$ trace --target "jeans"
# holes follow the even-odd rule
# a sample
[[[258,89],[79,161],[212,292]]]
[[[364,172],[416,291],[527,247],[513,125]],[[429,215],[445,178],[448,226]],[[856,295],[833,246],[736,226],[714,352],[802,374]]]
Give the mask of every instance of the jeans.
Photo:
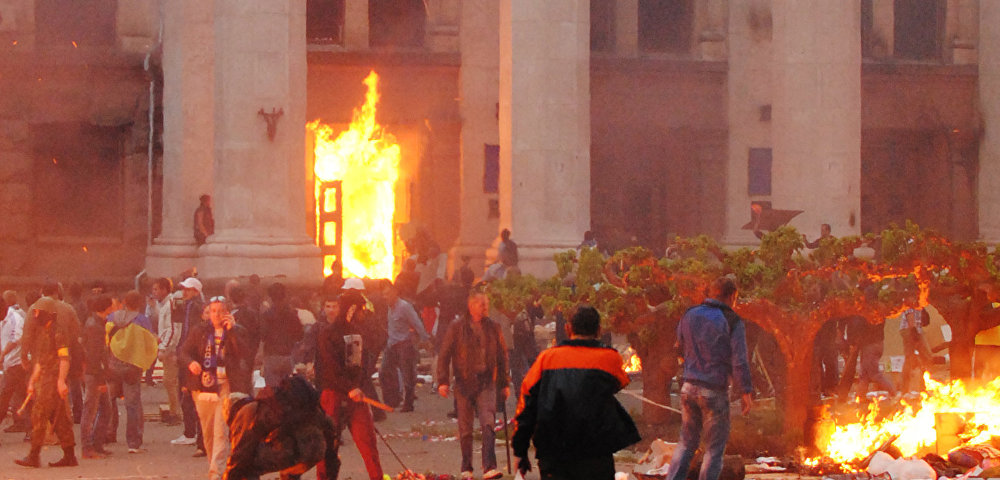
[[[20,416],[16,416],[16,412],[23,402],[26,394],[28,375],[26,370],[19,364],[11,366],[5,370],[3,387],[0,391],[0,424],[5,419],[9,409],[15,425],[30,426],[30,415],[26,413]]]
[[[110,424],[111,404],[110,397],[105,382],[98,382],[95,375],[84,375],[84,399],[81,423],[81,442],[84,449],[102,449]],[[105,387],[105,391],[100,391],[100,387]]]
[[[346,396],[325,388],[321,394],[321,405],[324,411],[332,420],[338,436],[344,427],[348,428],[363,460],[370,480],[379,480],[383,478],[383,471],[381,466],[373,420],[370,408],[365,403],[355,402]],[[324,461],[317,464],[317,478],[337,478],[338,471],[330,471],[329,475]]]
[[[177,356],[175,351],[160,350],[159,354],[163,367],[163,384],[166,392],[171,415],[179,418],[181,415],[179,382]]]
[[[379,377],[382,388],[383,398],[386,404],[394,407],[400,404],[400,388],[398,375],[402,375],[403,405],[412,407],[415,393],[417,352],[412,340],[406,340],[390,346],[385,351],[381,370]]]
[[[116,436],[119,421],[118,420],[117,397],[123,396],[126,412],[126,441],[129,448],[141,448],[143,441],[144,422],[140,387],[140,383],[143,372],[137,367],[132,366],[126,371],[115,371],[115,369],[109,369],[108,390],[112,390],[111,401],[111,432]]]
[[[202,430],[205,449],[209,463],[209,480],[215,480],[221,479],[226,470],[226,463],[230,452],[229,429],[226,420],[225,412],[228,410],[229,386],[227,382],[222,382],[219,389],[219,393],[199,392],[193,392],[194,400],[197,410]]]
[[[915,389],[924,390],[923,372],[930,369],[932,363],[932,359],[926,341],[921,333],[914,328],[899,331],[903,341],[904,356],[905,354],[901,375],[901,385],[900,389],[905,392],[910,391],[910,382],[913,376],[917,376]]]
[[[858,395],[863,396],[868,390],[869,383],[875,383],[885,390],[891,395],[895,395],[896,391],[891,382],[879,368],[879,364],[883,353],[883,344],[880,342],[873,342],[861,347],[860,352],[860,367]]]
[[[188,438],[197,438],[197,447],[203,449],[203,440],[201,436],[202,431],[200,426],[199,419],[192,393],[185,387],[179,387],[180,404],[183,416],[183,435]],[[178,372],[178,380],[180,385],[187,385],[187,376],[190,374],[186,366],[180,366]]]
[[[705,437],[705,451],[698,480],[718,480],[722,469],[724,450],[729,437],[730,425],[730,415],[727,391],[717,391],[685,382],[681,388],[682,424],[679,442],[672,458],[666,478],[670,480],[681,480],[687,477],[691,461],[704,433]]]
[[[472,472],[473,427],[474,416],[478,413],[482,439],[482,466],[484,472],[495,469],[497,465],[495,446],[494,422],[497,403],[496,387],[492,386],[474,395],[466,395],[458,389],[454,390],[457,406],[459,439],[462,457],[461,464],[461,472]]]

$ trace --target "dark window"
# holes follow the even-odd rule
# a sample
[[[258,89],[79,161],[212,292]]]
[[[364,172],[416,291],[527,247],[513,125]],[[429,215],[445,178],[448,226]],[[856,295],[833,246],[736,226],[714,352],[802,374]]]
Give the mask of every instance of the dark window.
[[[499,189],[499,145],[494,145],[486,144],[484,147],[484,164],[483,187],[484,193],[498,193]]]
[[[941,58],[941,39],[943,35],[945,4],[938,0],[894,0],[894,53],[896,58],[916,60],[932,60]]]
[[[56,236],[121,237],[123,222],[123,129],[116,127],[104,127],[75,123],[38,124],[32,127],[32,137],[34,157],[34,184],[32,190],[34,233],[41,236]]]
[[[639,0],[639,6],[638,39],[640,48],[645,51],[657,52],[686,53],[690,51],[693,26],[693,0]]]
[[[369,33],[370,47],[423,47],[425,33],[426,13],[423,0],[369,0]]]
[[[614,50],[615,40],[615,0],[590,0],[590,45],[592,51],[598,51],[609,52]]]
[[[345,8],[344,0],[307,0],[307,21],[306,25],[308,41],[312,43],[337,44],[342,43],[342,34],[344,22]]]
[[[74,42],[79,46],[107,46],[115,44],[116,36],[115,24],[116,20],[117,0],[37,0],[35,10],[36,42],[41,45],[61,45],[70,46]]]
[[[748,169],[748,194],[752,196],[755,195],[770,195],[772,179],[771,171],[772,163],[772,150],[769,148],[752,148],[749,150]]]

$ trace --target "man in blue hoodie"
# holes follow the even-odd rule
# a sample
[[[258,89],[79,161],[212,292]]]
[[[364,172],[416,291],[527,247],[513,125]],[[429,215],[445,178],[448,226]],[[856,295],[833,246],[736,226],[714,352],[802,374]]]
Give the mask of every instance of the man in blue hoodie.
[[[686,477],[703,432],[705,436],[705,451],[698,480],[717,480],[721,472],[725,447],[728,440],[730,425],[728,393],[730,376],[734,379],[742,395],[742,413],[746,416],[752,404],[752,388],[747,351],[744,321],[731,308],[737,297],[737,289],[733,280],[727,277],[720,277],[711,284],[707,298],[703,303],[688,310],[678,324],[677,341],[683,352],[683,383],[681,391],[682,423],[680,438],[667,474],[667,480],[680,480]]]

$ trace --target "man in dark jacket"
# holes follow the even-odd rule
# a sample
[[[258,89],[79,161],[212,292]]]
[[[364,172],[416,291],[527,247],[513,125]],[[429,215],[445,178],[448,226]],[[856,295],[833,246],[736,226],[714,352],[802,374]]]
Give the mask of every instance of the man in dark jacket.
[[[683,383],[681,388],[682,424],[680,439],[669,468],[667,478],[673,480],[685,479],[704,429],[705,433],[705,449],[699,480],[717,480],[721,472],[725,447],[728,440],[730,421],[728,393],[730,377],[738,384],[742,396],[743,414],[747,415],[752,404],[752,388],[748,362],[744,321],[731,308],[737,297],[737,289],[733,280],[727,277],[720,277],[711,284],[708,298],[703,303],[688,310],[679,323],[677,332],[678,344],[683,348],[684,360]]]
[[[462,455],[461,469],[463,478],[472,478],[472,448],[474,415],[478,413],[482,437],[482,464],[485,479],[501,478],[502,474],[496,467],[494,422],[499,390],[505,399],[509,393],[508,363],[506,346],[498,324],[486,316],[490,306],[486,295],[478,290],[469,294],[467,314],[450,325],[441,346],[437,368],[438,392],[443,397],[447,397],[450,390],[451,378],[454,373],[460,444]]]
[[[111,404],[106,380],[107,360],[108,353],[105,337],[106,332],[105,325],[107,317],[111,314],[114,308],[111,298],[105,294],[92,299],[90,303],[91,314],[87,319],[83,329],[83,346],[85,357],[84,377],[85,395],[81,425],[82,456],[86,459],[103,458],[110,453],[102,447],[109,429],[111,408]]]
[[[339,298],[339,311],[336,316],[318,327],[315,365],[316,383],[321,392],[320,403],[326,414],[330,416],[338,433],[348,427],[366,466],[370,480],[378,480],[383,478],[372,414],[367,404],[363,403],[365,395],[362,390],[371,373],[366,367],[365,350],[369,348],[365,341],[363,325],[358,324],[365,313],[364,302],[357,302],[359,295],[346,293]],[[339,465],[327,465],[322,461],[317,467],[318,477],[337,478]]]
[[[590,479],[611,480],[615,474],[613,453],[640,440],[639,434],[631,418],[613,396],[629,383],[620,354],[600,342],[600,316],[594,307],[581,306],[566,327],[570,339],[542,352],[528,371],[521,386],[515,432],[512,442],[519,469],[523,474],[531,469],[527,455],[530,441],[534,441],[541,478],[547,479],[586,480]]]

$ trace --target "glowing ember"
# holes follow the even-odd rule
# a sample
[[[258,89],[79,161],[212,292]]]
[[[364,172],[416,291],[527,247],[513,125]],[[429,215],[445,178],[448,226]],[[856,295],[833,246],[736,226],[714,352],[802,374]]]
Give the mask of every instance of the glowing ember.
[[[378,76],[373,70],[363,82],[367,87],[364,106],[355,111],[349,128],[335,137],[332,128],[316,120],[306,126],[315,136],[315,172],[317,179],[317,204],[320,196],[318,182],[342,181],[342,236],[342,264],[346,274],[357,277],[380,278],[392,278],[394,264],[393,247],[393,219],[395,208],[395,186],[399,174],[400,148],[394,137],[377,124],[375,118],[379,94],[377,90]],[[329,255],[324,261],[325,276],[332,273],[333,258]]]
[[[947,384],[934,381],[925,373],[924,378],[928,390],[922,394],[919,406],[904,405],[904,409],[880,419],[878,402],[873,402],[871,408],[858,422],[844,425],[836,425],[821,449],[824,456],[841,463],[863,459],[880,444],[894,435],[899,435],[893,444],[905,456],[911,456],[928,447],[933,447],[937,439],[935,427],[935,414],[952,413],[962,416],[965,420],[965,425],[958,437],[962,444],[973,444],[989,441],[991,436],[1000,435],[1000,377],[979,388],[969,388],[960,379]]]

